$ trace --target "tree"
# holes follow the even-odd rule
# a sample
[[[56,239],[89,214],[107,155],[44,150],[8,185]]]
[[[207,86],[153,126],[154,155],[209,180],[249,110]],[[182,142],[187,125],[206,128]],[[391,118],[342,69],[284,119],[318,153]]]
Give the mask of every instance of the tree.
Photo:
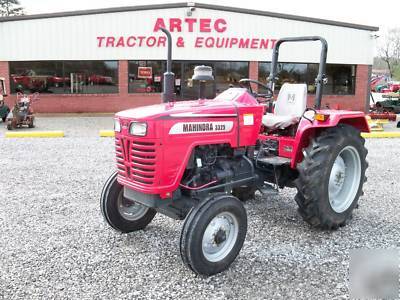
[[[24,15],[24,10],[20,5],[20,1],[18,0],[0,0],[0,16],[13,16]]]
[[[379,48],[379,53],[382,60],[384,60],[387,65],[389,72],[391,77],[393,77],[395,68],[397,69],[400,62],[400,28],[393,28],[388,31],[385,37],[383,44]]]

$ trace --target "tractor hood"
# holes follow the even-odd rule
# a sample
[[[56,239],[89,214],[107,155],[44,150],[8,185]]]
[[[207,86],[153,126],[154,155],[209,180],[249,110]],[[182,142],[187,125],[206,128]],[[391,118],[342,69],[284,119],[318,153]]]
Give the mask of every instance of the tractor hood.
[[[186,101],[166,103],[155,105],[140,107],[119,112],[115,115],[118,117],[139,120],[149,120],[162,119],[170,117],[189,117],[192,115],[198,117],[204,115],[204,117],[232,116],[237,114],[237,107],[240,106],[257,105],[257,100],[248,93],[246,89],[238,88],[231,88],[220,94],[215,99],[207,100]]]

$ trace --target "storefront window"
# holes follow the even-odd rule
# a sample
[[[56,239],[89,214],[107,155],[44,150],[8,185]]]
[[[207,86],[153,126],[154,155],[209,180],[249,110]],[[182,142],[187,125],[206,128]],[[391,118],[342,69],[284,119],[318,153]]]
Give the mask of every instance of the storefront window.
[[[324,94],[332,95],[355,94],[355,82],[356,66],[352,65],[341,65],[327,64],[326,71],[328,82],[324,87]],[[316,88],[315,85],[315,79],[318,73],[318,64],[283,63],[278,64],[278,78],[275,87],[278,91],[284,82],[291,83],[307,83],[309,93],[315,93]],[[271,63],[269,62],[265,62],[263,63],[259,63],[259,81],[266,83],[270,73]]]
[[[213,98],[217,94],[227,89],[231,86],[237,86],[240,79],[248,77],[249,73],[248,66],[248,62],[234,62],[190,61],[186,62],[174,61],[172,65],[172,71],[175,75],[175,84],[174,89],[177,100],[188,100],[197,99],[199,95],[199,87],[198,82],[192,81],[193,72],[195,67],[201,65],[206,65],[212,67],[215,81],[206,83],[206,98]],[[129,61],[129,93],[162,93],[162,87],[163,75],[166,69],[166,61]]]
[[[11,89],[13,93],[19,92],[30,93],[36,92],[43,93],[66,94],[74,93],[83,94],[118,93],[118,61],[38,61],[30,62],[26,61],[24,62],[10,62],[10,77]]]
[[[216,93],[220,93],[229,88],[230,87],[239,85],[239,80],[245,78],[249,78],[249,66],[248,62],[215,62],[215,69],[214,75],[216,83]]]
[[[162,82],[165,65],[165,61],[129,61],[128,71],[129,89],[129,93],[158,93],[162,92]]]
[[[214,77],[215,77],[215,67],[214,63],[210,62],[183,62],[183,79],[181,82],[181,91],[182,89],[181,98],[183,100],[194,100],[199,98],[200,90],[199,81],[193,80],[191,79],[194,74],[194,68],[197,66],[204,65],[208,66],[212,68]],[[215,97],[215,81],[209,81],[205,83],[205,96],[207,99],[211,99]]]
[[[351,94],[355,94],[355,84],[356,66],[352,65],[327,65],[327,70],[328,82],[325,88],[327,94],[333,94],[342,95]]]
[[[275,87],[278,91],[284,83],[307,83],[307,64],[293,63],[279,63],[277,68],[278,74],[278,78],[275,84]],[[265,83],[267,82],[267,78],[270,74],[271,68],[271,63],[259,63],[259,81]]]
[[[67,85],[70,89],[70,93],[98,94],[99,93],[103,94],[116,93],[118,92],[118,65],[117,61],[64,61],[64,72],[68,77],[65,78]]]

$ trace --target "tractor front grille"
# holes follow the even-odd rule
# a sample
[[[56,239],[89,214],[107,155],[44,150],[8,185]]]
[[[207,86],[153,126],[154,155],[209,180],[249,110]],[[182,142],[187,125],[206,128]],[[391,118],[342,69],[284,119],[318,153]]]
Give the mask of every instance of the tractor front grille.
[[[117,169],[119,174],[125,177],[127,177],[126,174],[126,169],[124,161],[124,155],[122,145],[120,138],[115,138],[115,142],[116,158]]]
[[[153,142],[146,142],[132,141],[130,150],[131,150],[130,156],[131,158],[131,179],[135,181],[139,182],[143,184],[153,184],[155,175],[156,154],[155,143]]]
[[[125,177],[131,181],[141,185],[150,186],[155,184],[157,152],[156,147],[156,141],[141,141],[136,138],[124,137],[116,137],[115,141],[116,153],[116,162],[119,175]]]

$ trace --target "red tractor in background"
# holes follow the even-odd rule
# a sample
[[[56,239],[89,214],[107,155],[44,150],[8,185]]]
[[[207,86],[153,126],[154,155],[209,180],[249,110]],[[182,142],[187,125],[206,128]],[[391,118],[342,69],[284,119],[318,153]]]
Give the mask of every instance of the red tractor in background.
[[[10,130],[23,127],[21,126],[27,126],[30,128],[34,128],[35,126],[34,122],[35,120],[34,112],[31,104],[39,99],[39,93],[35,93],[31,95],[27,95],[19,92],[18,91],[15,104],[13,108],[9,113],[6,118],[7,124],[7,129]]]
[[[272,67],[268,85],[249,79],[241,80],[242,88],[230,88],[211,100],[205,99],[200,88],[200,99],[195,101],[173,102],[174,75],[171,71],[171,35],[167,30],[161,29],[168,36],[168,50],[167,71],[164,75],[163,104],[148,106],[119,112],[115,116],[115,142],[117,171],[113,173],[104,185],[101,196],[101,210],[107,223],[120,232],[129,232],[144,229],[158,213],[180,220],[185,220],[180,239],[180,251],[183,262],[196,273],[208,276],[226,270],[235,259],[243,245],[247,229],[247,216],[242,201],[252,198],[257,190],[266,193],[286,187],[296,188],[298,193],[295,197],[300,215],[311,226],[326,229],[335,229],[346,224],[358,202],[365,179],[367,151],[360,133],[370,131],[363,112],[328,110],[321,110],[327,51],[326,40],[317,36],[279,39],[273,51]],[[279,49],[282,43],[320,41],[322,46],[318,75],[316,79],[315,107],[307,108],[307,88],[305,84],[284,84],[274,102],[274,84],[276,79]],[[203,82],[212,78],[212,70],[202,67],[196,67],[193,79]],[[267,93],[256,93],[251,88],[252,83],[260,85]]]

